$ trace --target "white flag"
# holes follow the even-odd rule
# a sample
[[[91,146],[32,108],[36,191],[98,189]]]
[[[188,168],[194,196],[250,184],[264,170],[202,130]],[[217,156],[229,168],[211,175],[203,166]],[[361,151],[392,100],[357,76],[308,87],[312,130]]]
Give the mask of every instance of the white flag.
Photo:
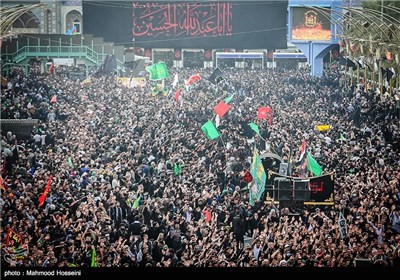
[[[178,75],[179,74],[175,73],[174,78],[172,85],[172,86],[174,89],[177,85],[178,87],[179,80],[178,79]]]
[[[220,118],[218,114],[216,114],[215,121],[215,125],[217,128],[220,124]]]
[[[190,86],[186,80],[185,81],[185,88],[188,93],[190,89]]]

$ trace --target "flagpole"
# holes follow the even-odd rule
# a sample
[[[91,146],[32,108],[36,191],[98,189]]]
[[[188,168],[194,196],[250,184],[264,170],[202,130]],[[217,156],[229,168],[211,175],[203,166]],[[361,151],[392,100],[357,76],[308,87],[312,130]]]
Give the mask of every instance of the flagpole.
[[[267,145],[267,140],[262,137],[261,134],[256,133],[256,135],[258,135],[260,139],[262,139]],[[271,145],[270,148],[275,154],[278,154],[272,147]]]
[[[275,154],[278,154],[272,147],[271,145],[270,148]],[[260,138],[267,143],[267,141],[259,135]]]
[[[383,79],[384,79],[381,68],[381,59],[379,59],[379,76],[380,90],[380,94],[384,93],[382,92],[383,90]]]
[[[350,73],[350,86],[353,86],[353,68],[351,68]]]
[[[375,88],[375,66],[373,65],[372,80],[372,85],[374,91]]]
[[[289,171],[289,176],[293,175],[292,174],[292,152],[293,154],[292,144],[290,144],[290,148],[288,162],[288,167],[289,167],[287,171],[288,173]]]
[[[358,64],[357,65],[357,80],[356,85],[359,81],[360,73],[360,68]]]
[[[397,73],[396,86],[396,88],[399,88],[400,86],[400,73]]]
[[[227,164],[228,160],[228,152],[226,144],[225,146],[225,141],[224,143],[222,136],[223,134],[221,131],[221,134],[219,138],[220,138],[225,150],[225,164]]]
[[[364,92],[368,91],[367,90],[368,79],[367,74],[367,67],[369,66],[365,67],[367,65],[364,65],[365,69],[364,67],[364,84],[365,82],[364,87]]]
[[[223,133],[221,133],[220,137],[218,138],[220,138],[222,143],[224,147],[226,152],[227,152],[227,149],[225,144],[222,138]],[[225,152],[225,154],[226,154],[226,153]]]

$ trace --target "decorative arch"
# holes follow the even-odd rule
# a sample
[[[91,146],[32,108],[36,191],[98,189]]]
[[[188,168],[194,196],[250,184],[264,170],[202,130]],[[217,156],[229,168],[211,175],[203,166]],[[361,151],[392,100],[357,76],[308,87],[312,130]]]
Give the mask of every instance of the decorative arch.
[[[25,24],[21,18],[17,18],[19,19],[16,19],[12,26],[14,28],[24,28],[25,26]]]
[[[65,17],[65,23],[66,29],[65,31],[69,30],[75,26],[76,30],[76,33],[81,34],[82,32],[81,23],[82,25],[82,15],[79,11],[74,9],[67,13]]]
[[[38,28],[39,26],[39,21],[37,17],[30,11],[28,11],[20,16],[13,24],[12,27],[15,28]]]
[[[52,14],[51,10],[47,9],[45,12],[45,33],[51,33],[52,19]]]

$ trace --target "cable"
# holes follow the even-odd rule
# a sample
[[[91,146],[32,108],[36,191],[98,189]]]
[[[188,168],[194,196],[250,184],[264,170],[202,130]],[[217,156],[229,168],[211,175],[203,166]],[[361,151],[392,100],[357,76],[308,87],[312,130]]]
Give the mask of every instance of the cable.
[[[286,30],[288,27],[286,26],[284,27],[274,28],[259,30],[252,30],[233,33],[229,35],[212,36],[206,37],[195,37],[175,38],[171,38],[165,39],[136,41],[136,42],[140,44],[143,43],[147,43],[166,42],[171,41],[186,40],[205,39],[203,38],[210,39],[210,38],[227,37],[251,33],[258,33],[274,31],[282,30]],[[123,45],[132,44],[132,42],[123,42],[119,43],[115,43],[115,45]],[[321,22],[322,24],[329,23],[331,23],[327,21],[325,22]]]
[[[256,5],[267,5],[281,3],[283,4],[288,3],[288,0],[282,0],[260,1],[248,2],[238,1],[232,0],[234,1],[207,1],[203,2],[191,1],[180,1],[174,2],[161,0],[161,1],[148,2],[144,1],[124,1],[117,0],[113,1],[84,1],[81,3],[94,6],[112,7],[125,8],[129,8],[133,7],[133,4],[138,3],[142,3],[151,4],[152,7],[163,7],[169,4],[185,4],[185,3],[202,5],[205,4],[229,3],[233,6]],[[147,5],[136,5],[135,8],[145,8]],[[113,5],[112,2],[117,2]],[[130,2],[125,4],[124,2]]]
[[[270,32],[271,31],[283,30],[287,28],[288,27],[280,27],[278,28],[274,28],[261,30],[245,31],[233,33],[229,34],[231,35],[226,35],[199,37],[195,37],[175,38],[171,38],[165,39],[137,41],[137,43],[146,43],[165,42],[183,40],[190,40],[203,39],[207,39],[225,37],[229,37],[237,35],[252,33]],[[114,43],[117,45],[133,43],[131,42],[128,42],[124,43]]]
[[[229,35],[212,36],[206,37],[192,37],[178,38],[174,38],[151,40],[138,41],[139,44],[146,43],[168,42],[170,41],[189,40],[203,39],[206,38],[206,39],[224,37],[230,37],[232,36],[245,34],[252,33],[258,33],[274,31],[283,30],[287,29],[286,25],[285,27],[273,28],[270,29],[256,30],[245,31],[233,33]],[[116,46],[121,45],[125,45],[132,44],[132,40],[128,42],[121,42],[117,43],[109,42],[108,44],[104,44],[94,45],[92,46],[100,46],[105,45],[112,44]],[[31,38],[40,39],[39,37],[36,37],[29,34],[20,34],[20,36],[23,36]],[[50,40],[50,41],[59,43],[58,42],[60,41],[54,40]],[[71,44],[77,46],[81,46],[81,44]],[[327,22],[320,22],[323,23],[329,23]],[[48,39],[45,40],[48,41]]]

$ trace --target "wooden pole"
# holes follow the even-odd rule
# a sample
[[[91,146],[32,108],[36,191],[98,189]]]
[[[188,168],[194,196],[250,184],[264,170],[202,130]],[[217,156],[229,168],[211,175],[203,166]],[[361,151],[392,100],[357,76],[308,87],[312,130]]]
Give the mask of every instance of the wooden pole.
[[[381,60],[379,60],[379,65],[378,69],[379,68],[378,70],[380,87],[380,94],[384,93],[383,92],[383,79],[384,79],[381,68]]]
[[[364,88],[364,92],[367,92],[368,90],[368,85],[369,81],[368,83],[367,71],[367,67],[368,66],[364,65],[364,81],[365,83]]]
[[[396,86],[397,90],[398,89],[400,88],[400,73],[397,73]]]
[[[375,89],[375,69],[373,65],[372,79],[372,85],[374,91]]]
[[[353,68],[351,68],[350,73],[350,86],[353,86]]]

